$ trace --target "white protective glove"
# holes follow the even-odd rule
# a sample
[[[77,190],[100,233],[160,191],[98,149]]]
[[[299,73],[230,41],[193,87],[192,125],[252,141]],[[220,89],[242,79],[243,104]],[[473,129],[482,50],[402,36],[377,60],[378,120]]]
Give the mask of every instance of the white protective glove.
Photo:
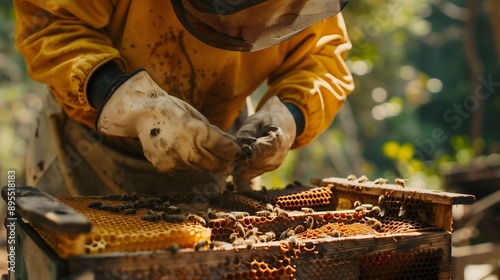
[[[178,170],[199,170],[222,172],[228,175],[233,171],[234,161],[239,155],[241,150],[234,137],[224,132],[210,123],[204,116],[189,104],[168,94],[155,83],[146,71],[141,71],[132,76],[117,88],[101,110],[97,122],[97,130],[109,135],[125,137],[139,137],[141,142],[144,154],[158,171],[166,173],[172,173]]]
[[[241,127],[236,133],[237,140],[243,148],[242,152],[243,154],[239,161],[236,169],[232,174],[236,181],[248,181],[266,172],[274,170],[283,163],[290,148],[295,140],[296,134],[296,124],[293,116],[285,105],[280,101],[278,97],[274,96],[267,101],[261,109],[254,114],[248,117],[243,123]]]

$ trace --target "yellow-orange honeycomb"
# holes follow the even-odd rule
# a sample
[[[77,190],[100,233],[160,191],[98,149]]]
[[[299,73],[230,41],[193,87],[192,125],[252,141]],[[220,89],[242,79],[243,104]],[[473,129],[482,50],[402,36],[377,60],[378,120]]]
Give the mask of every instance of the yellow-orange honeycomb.
[[[156,223],[141,220],[141,215],[147,213],[145,209],[138,210],[137,215],[124,215],[107,212],[89,208],[88,206],[94,199],[79,197],[57,197],[60,201],[84,215],[92,222],[92,229],[90,233],[76,236],[72,236],[64,234],[55,234],[42,228],[35,228],[42,237],[54,250],[61,258],[65,258],[85,253],[87,254],[106,253],[122,251],[129,251],[152,250],[166,249],[175,244],[180,248],[192,248],[200,241],[210,241],[211,231],[207,228],[202,226],[189,223],[169,223],[161,221]]]
[[[323,208],[328,206],[332,207],[332,198],[333,194],[330,187],[319,187],[313,188],[300,192],[287,195],[278,196],[275,200],[275,204],[279,207],[283,209],[290,210],[299,210],[304,207],[308,207]]]
[[[307,239],[324,238],[328,236],[339,237],[346,237],[360,235],[380,235],[377,231],[371,227],[363,223],[354,223],[350,224],[338,223],[329,223],[319,228],[313,229],[309,229],[304,232],[297,235],[297,237]]]

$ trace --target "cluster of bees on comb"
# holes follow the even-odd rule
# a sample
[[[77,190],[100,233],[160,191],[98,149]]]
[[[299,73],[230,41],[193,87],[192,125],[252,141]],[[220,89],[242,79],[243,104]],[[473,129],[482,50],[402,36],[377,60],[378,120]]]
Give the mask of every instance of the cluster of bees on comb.
[[[214,240],[209,242],[205,241],[198,242],[194,247],[196,251],[205,249],[222,250],[231,247],[238,250],[244,248],[251,250],[255,244],[264,243],[279,240],[283,240],[288,241],[292,244],[298,243],[295,235],[303,232],[314,227],[317,223],[315,219],[311,217],[307,217],[303,223],[277,233],[271,230],[261,233],[257,227],[249,226],[244,226],[242,220],[246,217],[251,217],[250,212],[238,211],[233,211],[229,212],[214,210],[208,207],[207,211],[200,211],[192,213],[161,199],[157,197],[142,197],[135,194],[130,195],[124,194],[122,195],[110,195],[102,197],[105,202],[97,200],[89,203],[88,207],[94,209],[115,214],[128,215],[138,215],[140,210],[146,210],[146,214],[140,216],[141,220],[156,223],[163,221],[169,223],[190,223],[207,227],[210,221],[221,221],[229,227],[232,232],[225,241]],[[288,212],[279,207],[266,203],[262,210],[254,211],[253,216],[259,218],[264,218],[270,220],[277,218],[285,219],[290,219]],[[315,212],[312,208],[304,207],[300,210],[307,214]],[[174,253],[180,247],[173,243],[170,248]],[[120,201],[117,203],[112,203],[109,201]],[[336,234],[337,238],[340,234]]]
[[[384,195],[379,196],[378,205],[367,204],[357,200],[351,206],[350,210],[340,216],[333,208],[333,204],[329,204],[330,210],[325,211],[324,205],[320,208],[313,204],[293,209],[278,205],[278,196],[274,196],[274,204],[237,193],[229,183],[226,190],[219,198],[219,201],[235,200],[239,197],[241,204],[248,206],[247,211],[238,211],[228,210],[232,205],[212,204],[200,211],[195,210],[184,202],[173,199],[172,203],[165,197],[152,197],[140,196],[136,194],[110,195],[102,197],[103,201],[92,201],[87,207],[120,215],[139,215],[141,220],[154,223],[185,223],[198,225],[212,229],[212,236],[211,241],[202,240],[195,244],[193,249],[197,251],[202,250],[252,249],[258,244],[276,241],[285,242],[289,245],[302,244],[301,240],[315,238],[335,238],[355,235],[353,230],[349,233],[346,226],[341,229],[334,227],[324,227],[331,223],[335,224],[350,223],[360,223],[376,232],[383,232],[384,218],[388,204]],[[298,193],[312,191],[298,181],[284,189],[293,191],[281,196],[296,197]],[[350,181],[365,182],[369,180],[366,176],[358,177],[351,175],[346,178]],[[257,194],[268,198],[273,197],[273,190],[264,189]],[[381,178],[374,181],[375,184],[385,184],[388,180]],[[405,180],[396,178],[395,183],[404,187]],[[400,218],[404,216],[405,209],[403,204],[400,210]],[[172,243],[171,250],[176,252],[179,247]],[[250,205],[248,201],[256,202]],[[345,215],[350,216],[347,220]],[[329,187],[319,187],[318,189]]]
[[[177,206],[171,205],[169,201],[162,201],[162,199],[157,197],[140,197],[136,194],[128,195],[128,194],[121,195],[110,195],[102,197],[105,200],[120,200],[119,204],[114,205],[110,202],[104,203],[100,201],[93,201],[87,206],[90,208],[105,211],[112,213],[127,215],[137,215],[141,209],[147,209],[146,215],[142,215],[140,219],[151,222],[158,222],[163,221],[172,223],[177,222],[179,223],[184,222],[192,222],[196,224],[200,224],[206,227],[206,220],[197,215],[183,210]]]

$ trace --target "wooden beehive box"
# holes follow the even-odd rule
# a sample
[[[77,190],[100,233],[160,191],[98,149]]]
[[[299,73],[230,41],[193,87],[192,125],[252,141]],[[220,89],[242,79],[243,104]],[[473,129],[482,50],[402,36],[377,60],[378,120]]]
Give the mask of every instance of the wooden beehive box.
[[[159,195],[153,197],[125,196],[61,198],[57,201],[46,195],[44,199],[53,200],[55,208],[45,207],[45,216],[51,217],[53,225],[48,226],[44,219],[22,207],[22,198],[33,199],[28,195],[18,194],[19,212],[25,222],[19,219],[18,234],[24,245],[19,250],[26,265],[22,276],[36,273],[54,279],[66,277],[90,277],[87,279],[451,279],[451,264],[452,204],[473,204],[474,196],[415,189],[387,184],[378,185],[371,181],[363,182],[341,178],[327,178],[313,181],[313,186],[305,186],[296,182],[281,190],[267,190],[241,193],[229,192],[216,196],[212,195],[200,199],[199,194],[183,193]],[[71,231],[57,225],[60,212],[66,223],[72,211],[88,220],[92,226],[89,230]],[[44,273],[29,267],[29,263],[34,261],[31,252],[39,259],[43,254],[46,264]],[[68,211],[60,209],[69,207]]]

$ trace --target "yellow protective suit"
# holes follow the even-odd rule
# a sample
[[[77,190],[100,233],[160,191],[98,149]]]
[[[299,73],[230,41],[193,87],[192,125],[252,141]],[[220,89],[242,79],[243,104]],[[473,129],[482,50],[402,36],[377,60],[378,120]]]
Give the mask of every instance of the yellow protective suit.
[[[213,48],[201,42],[186,31],[176,17],[169,1],[141,0],[14,0],[17,13],[16,43],[19,50],[25,57],[30,76],[37,81],[47,84],[69,117],[93,128],[97,111],[90,106],[86,96],[86,87],[88,79],[95,69],[113,59],[127,72],[144,67],[155,81],[170,94],[187,101],[207,117],[210,122],[223,130],[228,130],[240,113],[245,104],[245,99],[267,79],[270,89],[259,104],[263,104],[271,96],[278,95],[281,100],[299,106],[305,117],[305,130],[295,141],[292,148],[305,146],[328,127],[347,96],[353,89],[353,81],[344,61],[351,47],[341,14],[313,25],[288,41],[267,49],[255,52],[234,52]]]

